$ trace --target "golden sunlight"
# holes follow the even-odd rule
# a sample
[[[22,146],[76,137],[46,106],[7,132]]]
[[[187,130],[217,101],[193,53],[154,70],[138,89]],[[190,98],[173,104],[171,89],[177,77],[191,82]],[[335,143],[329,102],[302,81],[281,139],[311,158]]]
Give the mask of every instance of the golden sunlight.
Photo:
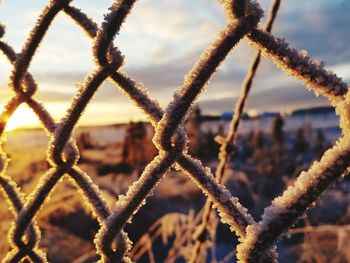
[[[15,112],[10,118],[7,123],[6,127],[6,131],[10,131],[19,128],[27,127],[28,128],[33,127],[39,125],[39,121],[38,119],[31,109],[26,105],[20,105]],[[2,113],[3,107],[3,105],[0,105],[0,110]]]

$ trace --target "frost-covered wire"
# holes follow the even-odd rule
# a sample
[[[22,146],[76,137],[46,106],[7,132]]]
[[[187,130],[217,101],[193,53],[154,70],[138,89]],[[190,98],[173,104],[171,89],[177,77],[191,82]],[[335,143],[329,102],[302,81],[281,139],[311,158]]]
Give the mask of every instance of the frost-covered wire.
[[[14,181],[9,177],[3,174],[3,171],[1,171],[0,178],[0,183],[1,187],[0,189],[3,193],[10,206],[12,213],[16,218],[23,207],[23,197],[18,187]],[[45,262],[46,257],[44,252],[35,247],[37,241],[40,237],[40,233],[37,227],[31,223],[26,234],[26,239],[27,237],[28,243],[24,246],[25,248],[22,252],[17,250],[15,254],[12,259],[12,262],[17,262],[14,260],[20,259],[24,256],[28,256],[28,257],[35,262]],[[23,253],[24,251],[28,251],[27,253]],[[7,260],[11,262],[11,258]],[[7,157],[1,156],[5,158]]]
[[[13,75],[14,83],[17,75],[21,75],[17,79],[24,78],[25,92],[20,88],[14,89],[18,96],[12,98],[4,108],[1,117],[1,133],[2,135],[7,121],[15,111],[21,103],[26,103],[35,112],[45,128],[50,134],[55,131],[56,125],[50,115],[45,109],[41,103],[28,96],[33,96],[37,86],[32,76],[23,69],[28,67],[37,47],[44,36],[47,29],[38,26],[31,32],[31,37],[27,42],[23,52],[25,59],[17,59],[17,55],[10,46],[3,42],[0,42],[0,48],[11,63],[16,65]],[[10,233],[17,248],[12,251],[7,256],[6,260],[10,262],[17,262],[28,255],[34,262],[40,262],[38,254],[40,252],[35,252],[38,241],[37,237],[41,233],[36,229],[38,233],[34,236],[31,224],[29,230],[31,234],[28,244],[23,243],[21,238],[44,201],[47,197],[47,193],[51,191],[63,174],[62,173],[58,176],[54,176],[49,173],[42,178],[43,183],[37,187],[31,199],[26,203],[25,208],[18,212],[16,228]],[[81,178],[80,173],[73,170],[71,174],[73,178],[89,199],[93,209],[101,214],[101,208],[103,216],[100,221],[102,225],[104,219],[109,215],[109,210],[106,210],[106,204],[98,193],[98,189],[95,190],[96,186],[85,177],[85,180],[78,180]],[[12,195],[8,195],[9,200],[18,207],[20,196],[15,194],[15,188],[9,190],[10,186],[16,186],[15,182],[8,177],[2,176],[3,187],[7,193],[12,193]],[[69,140],[66,152],[69,160],[70,154],[72,159],[76,160],[78,155],[74,141]],[[45,20],[44,24],[39,21],[38,25],[45,24],[49,24],[53,20],[52,12],[49,7],[45,8],[44,13],[40,19]],[[123,239],[116,242],[121,246],[126,247]],[[21,67],[23,73],[18,73],[17,67]],[[52,17],[49,22],[47,16]],[[45,256],[40,257],[45,261]],[[27,90],[31,90],[30,95]],[[53,180],[53,184],[48,183]],[[29,201],[37,201],[32,203]],[[18,81],[19,84],[23,81]],[[24,101],[23,94],[25,95]],[[120,236],[123,237],[124,233]]]
[[[280,68],[285,71],[285,73],[303,81],[305,85],[316,93],[316,95],[323,95],[332,101],[339,102],[342,100],[348,89],[348,85],[340,78],[331,71],[327,71],[324,67],[324,63],[310,58],[308,55],[307,51],[303,50],[299,51],[288,46],[290,45],[283,39],[275,37],[268,33],[258,29],[254,29],[247,37],[252,46],[260,50],[262,55],[270,59]]]
[[[115,79],[120,82],[121,81],[123,81],[124,87],[127,83],[130,87],[130,84],[133,84],[133,82],[124,78],[123,80],[121,77],[121,75],[114,74],[113,77]],[[81,21],[78,21],[79,23],[80,24],[86,27],[87,25],[90,30],[92,30],[90,29],[94,27],[91,27],[86,21],[87,21],[84,17],[85,21],[82,23]],[[131,95],[135,95],[133,97],[139,98],[141,94],[141,98],[142,97],[142,93],[140,94],[135,94],[136,93],[134,92],[133,92],[134,94]],[[129,90],[133,90],[131,89],[133,88],[129,89]],[[106,61],[106,60],[107,59],[103,60]],[[152,103],[151,102],[152,107],[154,104],[152,106]],[[82,17],[84,16],[79,16]],[[105,50],[106,52],[106,47]],[[111,37],[110,39],[112,39]],[[105,46],[107,46],[106,44]],[[139,99],[138,101],[140,101]],[[145,101],[144,99],[143,101]],[[156,110],[155,112],[157,112]],[[148,107],[149,109],[149,106]],[[159,114],[158,115],[159,117]]]
[[[221,183],[228,163],[234,150],[236,136],[240,122],[241,116],[252,85],[255,74],[259,65],[261,56],[260,51],[258,51],[249,69],[245,79],[242,85],[242,89],[241,94],[236,104],[233,116],[230,123],[228,133],[225,139],[221,143],[219,155],[219,163],[216,170],[215,177]],[[195,235],[195,242],[192,251],[192,256],[190,262],[194,263],[198,262],[201,252],[205,247],[208,225],[210,218],[212,203],[207,199],[204,208],[201,225],[199,225]],[[280,0],[274,0],[264,29],[268,32],[271,31],[273,23],[276,17],[280,4]],[[236,13],[240,13],[244,12],[237,4],[238,0],[235,7]]]
[[[30,98],[25,101],[21,98],[22,93],[15,89],[16,96],[12,97],[5,106],[3,111],[0,116],[0,121],[1,125],[0,130],[0,136],[3,137],[4,131],[8,120],[16,110],[21,103],[26,103],[35,111],[41,111],[37,114],[42,121],[43,126],[50,132],[53,132],[55,125],[51,117],[41,104]],[[29,227],[26,234],[28,238],[27,243],[21,242],[19,243],[19,247],[7,255],[5,262],[17,262],[27,256],[35,262],[46,262],[45,254],[37,248],[38,241],[40,238],[40,232],[37,226],[29,221]],[[1,171],[0,180],[2,188],[13,208],[13,213],[18,217],[23,207],[23,196],[20,192],[15,182],[9,177],[4,174],[7,166],[7,158],[2,149],[2,145],[0,145],[1,155]],[[17,57],[17,55],[10,46],[0,40],[0,49],[11,64],[15,64]],[[36,89],[36,84],[31,74],[27,74],[24,83],[28,91],[30,87],[34,92]]]
[[[161,177],[174,163],[181,156],[185,146],[183,138],[179,138],[175,147],[171,146],[171,142],[163,143],[172,138],[180,125],[181,120],[186,115],[186,111],[182,112],[182,116],[178,112],[175,114],[179,121],[169,125],[169,120],[166,110],[158,124],[155,136],[156,146],[160,149],[160,154],[148,165],[138,181],[134,185],[130,187],[125,197],[121,198],[116,205],[117,210],[110,217],[110,226],[105,230],[101,228],[97,237],[97,246],[100,246],[104,253],[102,254],[107,254],[112,241],[127,221],[138,208],[149,194]],[[221,61],[244,34],[259,21],[259,14],[254,13],[246,17],[246,22],[235,25],[230,29],[226,29],[221,36],[213,46],[194,67],[190,75],[194,76],[183,88],[183,100],[177,100],[170,104],[168,109],[174,108],[173,105],[181,110],[188,109],[209,78]],[[96,59],[102,66],[109,61],[106,59],[107,47],[110,47],[110,43],[102,42],[106,39],[113,40],[113,37],[108,36],[108,32],[113,32],[109,23],[114,20],[109,20],[110,17],[114,18],[113,8],[111,8],[112,12],[107,17],[106,22],[101,32],[97,34],[97,43],[94,48],[98,50],[103,49],[105,54],[102,52],[95,52]],[[172,132],[163,134],[161,132],[167,129],[161,126],[165,126]],[[226,198],[228,190],[220,195],[222,199]],[[230,194],[227,199],[221,202],[230,202]],[[99,39],[99,35],[106,36]],[[238,223],[238,226],[242,229],[242,225]],[[179,143],[179,139],[182,139],[182,144]],[[232,226],[237,225],[236,221]],[[117,29],[118,25],[113,25]],[[191,170],[191,175],[195,172]],[[156,138],[160,138],[158,142]],[[181,104],[182,101],[186,104]]]
[[[330,185],[340,178],[348,173],[350,158],[350,136],[347,134],[337,141],[337,143],[331,149],[327,150],[320,160],[313,163],[309,170],[302,172],[298,177],[295,183],[284,191],[282,195],[274,199],[271,206],[266,208],[262,217],[262,221],[257,224],[253,224],[247,227],[247,238],[237,247],[237,256],[243,262],[257,262],[261,254],[273,244],[274,244],[281,235],[296,222],[297,219],[303,215],[306,211],[320,196]]]
[[[21,55],[17,59],[15,63],[15,68],[12,77],[12,83],[14,90],[21,93],[21,95],[27,98],[31,97],[35,90],[36,89],[32,89],[26,90],[22,86],[22,82],[25,76],[30,63],[44,36],[54,18],[58,14],[61,9],[60,3],[64,1],[55,0],[51,0],[49,4],[45,7],[37,21],[36,25],[30,33],[28,38],[22,50]]]
[[[272,252],[265,253],[273,244],[278,236],[289,226],[287,222],[283,221],[284,201],[274,201],[272,207],[266,210],[263,222],[261,226],[253,221],[247,211],[229,191],[216,180],[210,170],[204,167],[200,161],[193,158],[186,152],[187,137],[182,125],[190,111],[192,106],[217,68],[237,42],[245,38],[265,56],[269,57],[288,73],[300,79],[317,92],[330,98],[337,108],[337,113],[341,115],[341,125],[345,135],[350,126],[347,118],[349,110],[349,97],[346,84],[334,74],[323,69],[323,65],[308,58],[305,52],[292,49],[285,42],[258,28],[257,24],[261,16],[261,11],[257,2],[242,0],[226,0],[227,25],[214,43],[200,59],[187,76],[184,84],[175,94],[173,100],[164,111],[158,103],[150,98],[142,84],[134,82],[120,69],[124,62],[124,57],[112,41],[135,3],[135,0],[115,0],[100,28],[80,10],[70,5],[71,0],[51,0],[44,9],[23,48],[21,53],[17,56],[10,46],[0,40],[0,49],[14,66],[11,78],[11,85],[16,94],[6,104],[0,118],[0,139],[2,138],[8,120],[22,103],[26,103],[35,113],[48,133],[52,135],[49,147],[48,158],[52,167],[42,178],[30,196],[25,197],[20,193],[15,182],[5,175],[7,158],[0,145],[1,165],[0,185],[11,204],[15,209],[17,219],[9,234],[12,241],[12,249],[8,254],[6,260],[10,262],[18,262],[29,256],[33,262],[45,262],[45,256],[38,248],[40,233],[35,223],[35,217],[53,189],[64,175],[71,179],[85,198],[85,202],[90,205],[100,224],[100,229],[95,240],[97,251],[103,262],[130,262],[127,253],[130,248],[130,242],[123,228],[126,223],[145,201],[167,170],[174,165],[186,173],[198,186],[218,210],[222,221],[228,223],[240,238],[241,244],[239,248],[240,258],[255,258],[258,253],[261,259],[275,258]],[[80,155],[73,139],[74,129],[88,104],[106,78],[111,78],[131,101],[132,101],[145,113],[156,128],[155,141],[159,154],[146,168],[139,179],[128,190],[125,196],[120,196],[111,212],[107,206],[97,186],[92,182],[91,178],[76,166]],[[93,53],[97,68],[88,76],[73,100],[70,108],[63,119],[56,124],[42,104],[33,98],[38,86],[28,69],[37,49],[57,14],[63,11],[75,20],[94,41]],[[315,199],[333,180],[336,172],[342,170],[346,166],[348,149],[338,145],[331,150],[340,158],[332,168],[339,166],[337,171],[321,169],[315,178],[308,172],[306,178],[312,177],[316,180],[305,183],[306,190],[317,186],[317,191],[311,194],[309,189],[304,193],[288,189],[286,193],[295,199],[289,210],[303,203],[305,210],[310,204],[303,199],[311,196]],[[284,224],[272,236],[265,232],[275,220]],[[294,221],[302,211],[290,211]],[[257,248],[253,248],[256,236],[261,237],[262,244],[256,243]],[[320,160],[326,163],[331,158],[327,154]],[[270,221],[266,219],[272,210],[274,216]],[[0,38],[4,32],[3,26],[0,26]],[[319,178],[324,178],[321,172],[326,172],[325,180]],[[344,146],[347,142],[339,144]],[[344,162],[341,167],[340,160]]]
[[[310,58],[305,50],[297,50],[289,46],[285,39],[275,37],[270,33],[255,27],[249,34],[248,33],[245,37],[252,46],[260,51],[262,55],[271,60],[288,75],[290,75],[299,79],[305,83],[306,87],[314,91],[316,95],[320,94],[326,97],[334,103],[338,103],[342,100],[348,89],[348,85],[334,73],[324,68],[324,63]],[[238,18],[244,15],[240,12],[233,12],[229,15]],[[239,0],[239,1],[248,2],[245,0]]]
[[[139,93],[132,88],[137,86],[138,85],[131,80],[126,77],[123,73],[119,74],[116,73],[112,75],[112,77],[117,83],[119,83],[121,88],[126,92],[129,97],[130,98],[134,100],[145,112],[152,118],[154,124],[154,114],[158,115],[157,116],[156,120],[162,115],[162,111],[160,113],[156,104],[151,105],[153,106],[152,112],[148,109],[148,105],[149,104],[145,103],[150,101],[144,97],[144,93],[142,92]],[[181,165],[182,159],[183,158],[180,158],[178,163]],[[308,67],[312,67],[312,65],[307,65]],[[142,98],[142,100],[138,100],[138,98]],[[335,79],[339,79],[336,76]]]

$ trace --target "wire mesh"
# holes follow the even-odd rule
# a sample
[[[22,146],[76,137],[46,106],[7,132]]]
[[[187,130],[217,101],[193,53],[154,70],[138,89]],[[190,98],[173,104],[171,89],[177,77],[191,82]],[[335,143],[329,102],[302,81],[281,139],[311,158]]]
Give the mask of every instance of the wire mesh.
[[[245,0],[224,0],[227,24],[219,33],[209,48],[205,50],[191,70],[186,76],[183,85],[174,93],[174,98],[165,109],[147,95],[141,84],[134,81],[121,70],[124,60],[123,55],[113,43],[114,39],[131,10],[136,0],[116,0],[112,5],[100,28],[83,12],[73,6],[69,0],[51,0],[42,12],[23,47],[21,52],[17,54],[10,45],[0,40],[0,49],[13,67],[11,78],[11,87],[15,94],[6,104],[0,118],[0,135],[3,136],[7,122],[21,104],[27,104],[38,117],[50,137],[48,152],[49,169],[40,179],[39,183],[30,195],[24,196],[13,179],[6,175],[7,155],[0,146],[0,184],[6,198],[11,203],[15,220],[8,237],[11,244],[11,250],[7,255],[3,262],[19,262],[26,259],[36,262],[47,262],[45,252],[39,247],[40,231],[35,219],[42,206],[60,180],[66,176],[71,178],[85,196],[85,201],[92,209],[101,225],[95,239],[95,248],[102,262],[131,262],[128,253],[131,245],[127,235],[123,230],[125,225],[144,203],[163,176],[173,166],[187,174],[210,200],[219,212],[222,222],[229,224],[233,232],[239,237],[240,243],[237,249],[237,258],[243,262],[276,262],[275,242],[310,206],[328,186],[347,172],[350,156],[349,123],[349,96],[347,84],[334,74],[324,69],[322,64],[309,58],[305,52],[290,48],[286,42],[259,28],[259,23],[263,12],[257,2]],[[303,81],[307,87],[327,97],[336,108],[340,116],[343,136],[324,156],[307,171],[302,173],[293,186],[289,188],[266,209],[261,222],[255,222],[248,212],[230,192],[214,177],[211,171],[187,153],[187,138],[183,125],[193,105],[210,79],[227,55],[243,39],[289,74]],[[94,95],[106,79],[111,79],[120,90],[138,107],[146,114],[156,130],[153,140],[158,150],[158,155],[148,164],[138,180],[130,186],[125,196],[120,196],[113,209],[109,209],[98,187],[84,171],[78,167],[79,152],[73,137],[73,132],[81,116]],[[33,97],[38,89],[34,76],[28,71],[31,62],[41,42],[49,29],[52,22],[59,13],[64,13],[75,21],[93,40],[93,53],[96,66],[95,70],[88,75],[84,83],[76,94],[64,117],[57,124],[42,104]],[[5,33],[1,25],[0,38]]]

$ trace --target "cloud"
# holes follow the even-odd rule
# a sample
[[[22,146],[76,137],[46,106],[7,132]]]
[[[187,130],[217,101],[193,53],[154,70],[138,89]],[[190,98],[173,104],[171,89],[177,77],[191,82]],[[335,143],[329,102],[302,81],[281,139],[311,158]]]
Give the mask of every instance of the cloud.
[[[171,100],[173,92],[182,85],[184,77],[201,54],[215,38],[216,34],[226,23],[222,5],[212,0],[186,0],[170,1],[144,0],[136,3],[120,33],[115,39],[115,43],[125,56],[125,64],[122,69],[135,80],[143,82],[150,92],[150,96],[158,100],[164,107]],[[350,55],[348,27],[350,23],[350,1],[309,0],[307,1],[283,1],[273,31],[276,36],[284,38],[295,48],[304,49],[314,58],[327,61],[329,68],[349,82]],[[69,18],[62,14],[54,22],[32,63],[30,69],[40,85],[36,97],[40,100],[52,103],[59,102],[68,103],[76,91],[75,83],[82,83],[87,75],[96,67],[93,63],[91,50],[92,42]],[[268,60],[263,59],[253,86],[252,93],[249,99],[248,107],[264,110],[279,109],[327,103],[324,99],[315,98],[312,93],[305,90],[299,81],[285,75]],[[204,111],[223,111],[232,109],[234,100],[239,95],[241,83],[255,51],[246,42],[242,41],[229,55],[208,85],[207,91],[199,98]],[[47,1],[42,0],[33,2],[14,0],[5,2],[0,8],[1,23],[8,23],[7,41],[19,51],[30,29],[35,23],[36,18]],[[133,105],[115,87],[111,82],[106,82],[98,91],[94,99],[95,103],[103,103]],[[76,0],[72,4],[80,7],[99,24],[111,1]],[[11,95],[1,77],[1,101]],[[270,4],[271,0],[259,0],[266,13]],[[15,10],[17,15],[13,16]]]
[[[266,111],[288,111],[300,108],[324,105],[329,105],[329,102],[325,99],[321,97],[315,97],[313,93],[302,88],[297,86],[280,86],[282,87],[269,90],[265,90],[251,94],[247,101],[247,105],[246,109],[252,109],[263,112]],[[204,112],[211,113],[220,113],[224,111],[232,111],[239,96],[229,98],[225,97],[214,99],[203,100],[199,102],[199,106],[204,109]]]
[[[279,13],[274,30],[278,36],[284,37],[295,47],[299,49],[304,49],[308,51],[310,55],[318,59],[327,61],[330,65],[350,60],[350,51],[348,47],[350,36],[348,33],[348,27],[350,20],[349,12],[350,10],[350,1],[344,1],[311,0],[313,1],[282,1]]]

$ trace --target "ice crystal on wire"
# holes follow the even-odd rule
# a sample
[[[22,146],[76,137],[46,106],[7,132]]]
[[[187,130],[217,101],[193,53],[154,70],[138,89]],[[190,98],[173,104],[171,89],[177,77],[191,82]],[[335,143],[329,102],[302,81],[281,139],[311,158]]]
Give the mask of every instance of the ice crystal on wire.
[[[116,0],[110,8],[100,28],[80,10],[70,6],[70,0],[52,0],[44,9],[23,47],[22,53],[17,56],[10,46],[0,40],[0,49],[15,67],[12,76],[12,88],[16,94],[6,105],[1,121],[1,133],[12,114],[21,103],[26,103],[33,109],[52,138],[50,143],[48,160],[53,167],[43,176],[32,194],[25,198],[15,182],[5,174],[7,162],[6,154],[0,148],[0,185],[12,207],[17,220],[10,232],[12,247],[5,260],[9,260],[21,251],[22,243],[27,238],[26,228],[31,234],[28,238],[34,238],[34,245],[29,252],[42,259],[36,261],[45,262],[46,257],[37,247],[40,237],[40,232],[35,223],[35,219],[44,202],[49,201],[49,195],[57,184],[63,180],[65,173],[77,186],[96,215],[101,225],[95,244],[102,261],[112,260],[120,253],[117,261],[130,262],[126,254],[130,247],[130,241],[122,228],[146,201],[146,197],[150,195],[163,176],[174,165],[189,175],[209,198],[218,210],[222,221],[229,224],[232,230],[238,234],[242,243],[238,248],[238,257],[241,261],[258,259],[254,250],[261,248],[267,251],[263,258],[272,261],[276,259],[274,243],[264,243],[271,227],[276,221],[281,222],[280,216],[288,213],[295,219],[316,201],[323,190],[347,170],[350,157],[349,133],[350,129],[349,97],[347,84],[333,73],[324,69],[324,63],[311,59],[306,52],[292,49],[284,39],[275,37],[259,29],[258,24],[263,12],[256,1],[234,0],[225,0],[228,25],[219,34],[216,41],[203,54],[193,68],[186,76],[184,85],[175,93],[173,100],[164,111],[157,102],[148,97],[147,90],[139,83],[132,80],[119,70],[125,59],[117,47],[113,47],[113,41],[135,1],[131,0]],[[210,79],[230,51],[244,36],[266,56],[270,58],[289,74],[302,80],[317,93],[327,96],[335,106],[339,115],[344,137],[307,171],[302,173],[293,186],[289,187],[281,197],[275,199],[270,207],[265,210],[262,223],[255,223],[248,212],[230,192],[215,179],[209,168],[204,167],[200,161],[193,158],[187,154],[187,137],[183,125],[195,102],[206,87]],[[77,122],[95,93],[106,78],[111,78],[130,100],[148,116],[156,130],[154,141],[160,153],[147,167],[139,179],[130,187],[125,196],[120,196],[113,210],[109,210],[98,188],[88,175],[75,166],[79,157],[73,134]],[[58,12],[65,12],[83,28],[94,41],[93,51],[97,66],[96,71],[91,74],[75,97],[70,108],[60,122],[56,124],[40,102],[33,97],[38,86],[28,69],[37,49]],[[290,225],[280,223],[277,233],[287,229]],[[108,251],[115,239],[117,246],[115,251]],[[0,24],[0,39],[5,31]],[[314,194],[307,191],[313,188],[317,189]],[[296,205],[303,206],[300,212]],[[324,183],[321,188],[319,181]],[[273,237],[274,242],[279,237]]]
[[[259,224],[247,227],[247,235],[248,241],[246,240],[238,246],[238,254],[242,262],[251,258],[251,252],[258,253],[256,246],[259,244],[267,249],[268,244],[263,243],[264,237],[261,235],[268,235],[271,230],[275,231],[278,226],[278,232],[282,233],[291,226],[287,223],[283,223],[284,219],[284,215],[289,214],[288,222],[290,220],[294,222],[305,212],[306,208],[311,206],[312,204],[326,188],[325,187],[334,181],[347,171],[348,164],[350,160],[350,135],[345,135],[332,148],[325,152],[320,161],[315,161],[308,171],[305,171],[300,174],[293,186],[289,186],[285,192],[280,196],[274,199],[271,206],[266,208],[262,216],[262,220]],[[310,189],[318,189],[315,191],[310,191]],[[322,181],[322,187],[319,185]]]
[[[273,61],[279,67],[284,70],[286,74],[291,75],[303,81],[309,89],[313,89],[315,93],[324,95],[338,102],[340,101],[339,97],[345,94],[347,90],[347,84],[344,82],[332,72],[324,69],[324,63],[309,58],[304,50],[300,51],[290,48],[287,42],[283,39],[274,37],[269,33],[257,30],[253,30],[251,34],[248,35],[249,43],[260,50],[262,54]]]

